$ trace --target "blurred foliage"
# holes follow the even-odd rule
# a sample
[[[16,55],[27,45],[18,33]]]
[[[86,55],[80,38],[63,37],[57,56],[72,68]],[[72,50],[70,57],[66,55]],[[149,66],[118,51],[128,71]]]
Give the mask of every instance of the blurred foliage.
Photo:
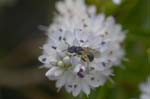
[[[12,6],[16,4],[15,3],[18,1],[16,0],[0,0],[0,7],[8,6]]]
[[[150,47],[147,51],[148,57],[148,62],[150,62]]]
[[[41,65],[38,61],[37,58],[41,53],[40,47],[46,39],[45,31],[38,30],[38,25],[43,25],[47,26],[53,18],[52,17],[55,11],[54,7],[56,0],[17,0],[17,4],[16,2],[15,5],[9,7],[4,5],[0,7],[0,46],[1,44],[0,51],[0,99],[76,99],[69,94],[63,89],[58,93],[55,87],[55,83],[47,80],[44,76],[45,71],[44,69],[40,70],[37,68]],[[109,81],[103,86],[99,88],[92,90],[91,95],[87,98],[83,93],[82,97],[85,99],[125,99],[138,98],[140,93],[138,88],[140,83],[145,81],[150,73],[150,0],[122,0],[121,5],[116,5],[112,3],[112,0],[86,0],[87,4],[90,5],[92,4],[96,6],[98,10],[97,13],[106,13],[107,16],[111,15],[114,16],[117,22],[123,25],[123,28],[128,31],[126,39],[124,44],[126,52],[126,58],[129,60],[122,62],[123,68],[114,68],[114,72],[115,76],[113,77],[114,83],[112,83]],[[78,98],[82,99],[80,95]]]

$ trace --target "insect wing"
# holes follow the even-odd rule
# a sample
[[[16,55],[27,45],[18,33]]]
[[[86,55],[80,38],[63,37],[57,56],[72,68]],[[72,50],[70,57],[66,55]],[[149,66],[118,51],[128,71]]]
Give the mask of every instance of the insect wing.
[[[87,54],[89,52],[93,54],[95,58],[96,56],[96,58],[100,57],[100,52],[94,49],[88,48],[84,48],[84,50]]]

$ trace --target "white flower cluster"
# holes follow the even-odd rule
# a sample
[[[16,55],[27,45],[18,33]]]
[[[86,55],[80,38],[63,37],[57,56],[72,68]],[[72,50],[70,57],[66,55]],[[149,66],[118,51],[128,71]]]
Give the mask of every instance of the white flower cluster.
[[[88,95],[90,94],[90,89],[92,89],[104,85],[107,79],[108,79],[113,75],[112,71],[112,67],[120,64],[121,59],[123,58],[124,52],[121,45],[125,38],[125,34],[122,30],[121,26],[118,24],[116,24],[114,18],[110,16],[106,19],[104,14],[96,15],[96,9],[94,6],[88,7],[85,4],[84,0],[67,0],[58,2],[56,6],[59,13],[55,18],[48,31],[48,39],[46,43],[43,47],[43,55],[40,56],[39,59],[43,64],[44,62],[44,67],[48,68],[46,75],[50,80],[56,80],[56,86],[59,90],[64,86],[67,91],[68,92],[73,94],[73,96],[76,96],[83,92]]]
[[[144,83],[140,85],[140,89],[142,93],[140,97],[140,99],[150,99],[150,78],[149,78],[146,83]]]
[[[112,0],[114,4],[118,5],[122,3],[120,2],[123,0]]]

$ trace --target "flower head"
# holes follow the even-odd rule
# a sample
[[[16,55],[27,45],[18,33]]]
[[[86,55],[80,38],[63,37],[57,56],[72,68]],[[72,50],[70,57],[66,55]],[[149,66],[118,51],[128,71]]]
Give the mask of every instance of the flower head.
[[[104,85],[106,81],[112,75],[112,66],[119,65],[124,53],[123,49],[121,48],[121,44],[124,40],[125,34],[122,30],[120,25],[116,24],[113,17],[105,18],[104,14],[96,15],[96,10],[94,6],[90,7],[86,6],[83,0],[65,0],[64,2],[60,2],[57,4],[57,8],[59,15],[55,17],[53,24],[50,27],[48,31],[48,38],[47,42],[43,47],[44,52],[38,59],[43,63],[45,67],[49,69],[46,75],[50,80],[56,80],[56,88],[61,89],[64,85],[68,93],[72,93],[74,97],[75,96],[79,95],[81,91],[89,95],[90,93],[90,89]]]
[[[148,79],[147,82],[140,85],[140,89],[142,93],[140,97],[140,99],[150,99],[150,79]]]

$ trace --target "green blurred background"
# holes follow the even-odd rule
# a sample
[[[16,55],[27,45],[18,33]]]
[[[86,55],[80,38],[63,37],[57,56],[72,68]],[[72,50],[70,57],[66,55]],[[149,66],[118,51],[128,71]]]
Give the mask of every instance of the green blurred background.
[[[46,70],[37,68],[42,65],[37,59],[39,55],[41,55],[42,51],[39,47],[45,42],[47,38],[44,31],[41,30],[37,27],[40,25],[48,26],[52,20],[55,12],[55,3],[59,0],[0,0],[0,99],[75,99],[63,89],[58,93],[55,87],[55,82],[49,81],[44,75]],[[150,73],[150,0],[122,0],[121,5],[117,5],[113,4],[111,0],[85,0],[88,5],[92,4],[96,5],[99,13],[104,12],[107,16],[111,15],[114,16],[117,22],[123,25],[123,28],[128,31],[126,39],[124,45],[126,52],[126,57],[130,61],[123,62],[123,68],[114,68],[114,72],[115,76],[113,77],[114,83],[108,82],[102,87],[92,90],[90,97],[83,96],[84,99],[125,99],[138,98],[140,93],[139,88],[138,89],[140,83],[144,82]],[[78,99],[79,97],[75,98]]]

